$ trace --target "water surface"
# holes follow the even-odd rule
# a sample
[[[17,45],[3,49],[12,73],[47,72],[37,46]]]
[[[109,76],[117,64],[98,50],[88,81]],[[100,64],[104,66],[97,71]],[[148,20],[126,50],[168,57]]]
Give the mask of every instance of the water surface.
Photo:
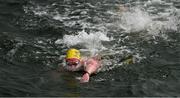
[[[0,75],[0,96],[73,96],[102,96],[100,97],[114,96],[180,96],[180,70],[180,34],[179,30],[180,16],[180,2],[177,0],[115,0],[53,0],[0,0]],[[83,74],[80,72],[68,72],[63,70],[64,58],[66,50],[71,47],[75,47],[79,49],[84,53],[89,53],[89,55],[93,55],[97,53],[103,56],[103,61],[104,67],[98,74],[93,75],[89,83],[80,84],[78,78]],[[133,56],[134,64],[127,64],[123,62],[123,58],[125,58],[129,55]]]

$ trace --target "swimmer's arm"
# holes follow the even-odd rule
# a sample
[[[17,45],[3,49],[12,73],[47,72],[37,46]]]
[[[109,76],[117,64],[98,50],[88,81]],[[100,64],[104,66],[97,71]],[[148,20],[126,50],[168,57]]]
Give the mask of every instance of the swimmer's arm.
[[[98,72],[97,71],[100,67],[100,62],[99,61],[92,58],[86,61],[86,66],[84,66],[84,72],[85,72],[83,76],[82,77],[81,82],[88,82],[91,74]]]

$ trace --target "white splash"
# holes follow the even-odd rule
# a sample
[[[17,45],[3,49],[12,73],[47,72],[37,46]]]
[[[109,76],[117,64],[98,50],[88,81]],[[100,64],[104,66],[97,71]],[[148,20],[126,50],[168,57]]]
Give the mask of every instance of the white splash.
[[[107,36],[100,32],[91,33],[89,34],[83,30],[84,31],[79,32],[78,35],[66,35],[63,37],[64,43],[68,45],[69,46],[75,45],[78,44],[83,44],[88,48],[98,47],[95,45],[98,45],[100,41],[109,41],[109,38]]]
[[[159,12],[159,13],[155,15],[151,14],[147,11],[146,10],[139,7],[132,7],[129,12],[125,12],[122,14],[121,21],[119,21],[119,27],[123,29],[128,33],[132,33],[136,32],[137,33],[143,31],[147,31],[146,34],[147,35],[158,36],[163,38],[165,39],[168,37],[164,34],[168,31],[177,31],[178,29],[178,25],[180,21],[179,22],[178,16],[176,16],[175,17],[174,12],[176,12],[176,9],[170,8],[165,10],[167,11],[163,12]],[[167,12],[168,11],[170,12]]]
[[[80,45],[84,47],[85,47],[91,51],[96,51],[100,49],[104,49],[105,48],[102,44],[101,42],[104,41],[110,41],[110,38],[105,35],[105,34],[101,32],[97,32],[89,33],[89,34],[83,30],[83,31],[77,33],[79,34],[75,35],[64,35],[63,39],[61,41],[60,39],[56,41],[56,44],[64,43],[65,44],[69,47],[76,45]]]
[[[123,13],[121,19],[120,24],[121,28],[125,29],[126,31],[126,32],[130,33],[131,32],[138,32],[143,30],[147,28],[148,26],[152,21],[152,20],[148,13],[144,11],[140,10],[142,9],[137,8],[133,8],[132,11],[130,11]]]

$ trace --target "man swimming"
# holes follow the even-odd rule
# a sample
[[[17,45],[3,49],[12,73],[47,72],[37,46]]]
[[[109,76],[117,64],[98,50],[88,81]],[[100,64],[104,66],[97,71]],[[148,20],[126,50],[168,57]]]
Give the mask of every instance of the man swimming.
[[[82,77],[80,81],[81,83],[88,82],[89,82],[90,76],[91,75],[97,72],[97,71],[101,66],[100,59],[97,57],[81,58],[80,53],[80,51],[76,49],[72,48],[67,51],[65,61],[66,59],[66,64],[65,68],[70,71],[78,71],[83,70],[85,72]]]

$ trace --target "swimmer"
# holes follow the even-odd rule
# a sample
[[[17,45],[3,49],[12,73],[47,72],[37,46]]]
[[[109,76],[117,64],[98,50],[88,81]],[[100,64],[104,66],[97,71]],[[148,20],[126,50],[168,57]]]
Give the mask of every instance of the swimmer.
[[[100,57],[96,56],[94,57],[84,58],[86,57],[82,58],[81,59],[80,52],[80,51],[76,49],[72,48],[68,50],[66,56],[65,61],[66,59],[66,63],[65,68],[69,71],[82,71],[80,70],[84,71],[83,77],[82,75],[80,82],[82,83],[87,82],[89,82],[90,76],[95,73],[97,72],[97,71],[101,66]]]

